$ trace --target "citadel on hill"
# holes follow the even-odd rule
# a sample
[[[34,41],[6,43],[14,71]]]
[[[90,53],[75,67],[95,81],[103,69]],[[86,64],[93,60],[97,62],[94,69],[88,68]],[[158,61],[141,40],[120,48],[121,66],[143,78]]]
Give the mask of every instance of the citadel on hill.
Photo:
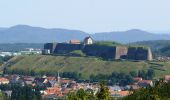
[[[148,47],[134,47],[122,45],[115,44],[111,42],[96,42],[89,36],[84,39],[83,42],[81,42],[78,40],[71,40],[67,43],[48,43],[44,44],[44,47],[43,54],[60,55],[78,56],[82,56],[77,54],[81,54],[80,53],[85,55],[86,56],[91,56],[100,57],[107,60],[125,59],[134,60],[146,60],[151,61],[152,59],[152,53],[150,48]]]

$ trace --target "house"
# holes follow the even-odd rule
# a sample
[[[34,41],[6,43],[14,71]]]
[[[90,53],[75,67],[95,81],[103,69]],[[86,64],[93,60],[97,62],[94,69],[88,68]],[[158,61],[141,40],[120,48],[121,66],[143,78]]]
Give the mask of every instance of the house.
[[[10,98],[11,97],[12,91],[11,90],[7,90],[2,92],[4,93],[6,97]]]
[[[166,75],[164,76],[165,82],[170,82],[170,75]]]
[[[120,86],[115,86],[117,85],[109,87],[109,90],[112,91],[121,91],[122,90]]]
[[[142,77],[137,77],[133,78],[134,81],[137,82],[142,81]]]
[[[139,86],[140,87],[144,87],[144,88],[149,86],[153,86],[153,84],[152,80],[142,80],[137,83]]]
[[[44,95],[44,100],[58,100],[62,98],[54,94],[49,94],[51,95]]]
[[[56,82],[56,77],[46,77],[47,80],[51,87],[52,87],[56,86],[57,80]]]
[[[111,91],[110,93],[111,97],[118,97],[116,98],[124,97],[130,94],[130,92],[128,91]]]
[[[9,84],[9,80],[7,78],[1,77],[0,78],[0,84]]]
[[[88,38],[87,36],[84,40],[84,44],[87,45],[93,44],[93,39],[89,36]]]
[[[136,84],[132,85],[130,85],[130,89],[135,90],[139,89],[140,87]]]
[[[48,89],[44,91],[45,96],[46,95],[51,94],[57,94],[61,93],[61,88],[59,87],[49,87],[51,88],[46,88]]]
[[[45,81],[46,83],[46,78],[35,77],[37,78],[34,79],[34,83],[38,86],[44,86]]]
[[[22,76],[20,80],[23,80],[25,85],[32,85],[34,81],[35,78],[30,76],[23,76],[23,78]]]
[[[79,44],[82,43],[78,40],[70,40],[69,43],[72,44]]]
[[[16,82],[17,84],[20,78],[20,76],[18,75],[7,75],[9,76],[5,76],[8,80],[9,78],[10,83],[15,84]]]

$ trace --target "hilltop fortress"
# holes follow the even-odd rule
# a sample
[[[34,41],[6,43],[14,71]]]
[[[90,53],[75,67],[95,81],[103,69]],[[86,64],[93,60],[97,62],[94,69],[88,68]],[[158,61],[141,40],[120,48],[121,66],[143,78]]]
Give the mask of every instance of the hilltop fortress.
[[[111,60],[122,59],[139,60],[146,60],[151,61],[152,59],[152,53],[150,48],[148,47],[133,47],[121,45],[109,45],[101,44],[97,42],[93,42],[95,41],[89,36],[90,37],[86,37],[83,42],[81,42],[78,40],[70,40],[69,43],[48,43],[44,44],[44,47],[43,54],[61,55],[69,55],[74,51],[80,51],[86,55],[87,56],[93,56],[100,57],[104,59]]]

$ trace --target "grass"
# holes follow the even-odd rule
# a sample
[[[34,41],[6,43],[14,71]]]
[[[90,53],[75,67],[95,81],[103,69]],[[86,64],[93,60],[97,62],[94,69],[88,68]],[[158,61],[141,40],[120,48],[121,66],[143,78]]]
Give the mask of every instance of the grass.
[[[162,63],[154,62],[152,63],[144,61],[137,62],[129,61],[104,61],[94,57],[73,57],[63,56],[37,55],[32,55],[28,56],[24,55],[26,56],[19,56],[15,57],[10,60],[11,62],[15,62],[8,68],[11,70],[34,70],[35,72],[46,71],[51,72],[55,72],[57,73],[58,71],[63,72],[76,72],[81,73],[84,79],[88,79],[91,74],[97,75],[95,74],[110,74],[113,72],[120,72],[127,73],[131,71],[146,70],[150,68],[154,69],[156,73],[156,78],[163,77],[163,75],[168,74],[170,74],[170,62],[164,62],[166,63],[160,62]],[[165,70],[166,71],[159,70],[159,68],[164,68]],[[158,65],[161,64],[161,66]],[[154,68],[157,67],[156,69]]]

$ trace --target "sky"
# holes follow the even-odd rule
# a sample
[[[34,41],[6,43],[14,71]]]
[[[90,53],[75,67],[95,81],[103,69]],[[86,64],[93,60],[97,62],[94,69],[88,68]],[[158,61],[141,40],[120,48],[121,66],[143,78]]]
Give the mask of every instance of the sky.
[[[148,31],[156,31],[154,32],[163,31],[170,31],[170,12],[169,14],[170,8],[170,0],[0,0],[0,27],[9,27],[20,24],[35,26],[49,28],[57,28],[76,29],[81,30],[87,32],[97,32],[122,31],[132,29],[142,29]]]

